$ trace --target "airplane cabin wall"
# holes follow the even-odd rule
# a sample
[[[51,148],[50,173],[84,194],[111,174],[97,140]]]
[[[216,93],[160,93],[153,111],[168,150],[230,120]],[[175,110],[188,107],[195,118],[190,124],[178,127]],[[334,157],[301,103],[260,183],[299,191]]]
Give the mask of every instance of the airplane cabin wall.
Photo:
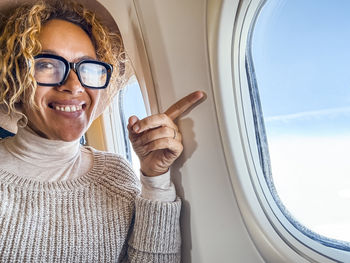
[[[176,186],[177,193],[183,200],[181,221],[182,233],[182,262],[238,262],[253,263],[264,262],[249,236],[241,216],[233,190],[225,160],[219,130],[212,89],[208,54],[207,37],[207,2],[202,0],[180,0],[176,1],[162,0],[132,1],[128,0],[110,1],[100,1],[111,12],[118,24],[123,36],[129,56],[133,62],[141,87],[147,88],[151,105],[157,103],[159,107],[152,107],[151,112],[156,113],[157,108],[162,112],[174,102],[191,92],[197,90],[205,91],[207,95],[206,101],[181,118],[178,122],[181,131],[183,135],[184,151],[171,170],[172,178]],[[157,95],[152,99],[152,92]]]

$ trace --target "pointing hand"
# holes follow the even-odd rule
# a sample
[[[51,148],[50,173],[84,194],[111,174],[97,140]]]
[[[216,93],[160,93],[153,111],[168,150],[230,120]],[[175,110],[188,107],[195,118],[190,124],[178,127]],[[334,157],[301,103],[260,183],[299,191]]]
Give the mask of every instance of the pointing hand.
[[[128,127],[129,133],[129,137],[134,149],[140,160],[141,170],[144,175],[149,176],[157,176],[165,173],[176,159],[179,157],[183,149],[182,140],[182,136],[177,126],[174,122],[178,117],[188,109],[199,101],[204,97],[204,93],[200,91],[197,91],[190,94],[178,101],[167,109],[164,113],[152,115],[141,120],[140,120],[135,116],[130,116]]]

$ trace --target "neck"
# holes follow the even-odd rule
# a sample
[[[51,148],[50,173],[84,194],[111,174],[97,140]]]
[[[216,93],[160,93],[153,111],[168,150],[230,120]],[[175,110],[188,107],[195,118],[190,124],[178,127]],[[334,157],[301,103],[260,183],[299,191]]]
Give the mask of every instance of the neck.
[[[56,140],[51,140],[41,137],[28,127],[23,128],[19,128],[17,134],[6,143],[7,149],[15,156],[23,161],[31,163],[37,166],[44,167],[56,167],[59,165],[64,165],[71,162],[76,159],[79,154],[79,146],[80,148],[79,139],[71,142],[67,142]]]

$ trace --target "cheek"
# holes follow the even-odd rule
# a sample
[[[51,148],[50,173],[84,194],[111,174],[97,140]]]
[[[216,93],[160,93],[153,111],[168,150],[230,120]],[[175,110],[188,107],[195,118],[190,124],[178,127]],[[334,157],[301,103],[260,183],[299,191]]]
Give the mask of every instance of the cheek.
[[[89,96],[91,101],[92,106],[95,108],[96,108],[100,101],[101,94],[101,90],[92,90],[92,89],[88,91]]]
[[[32,118],[42,114],[39,112],[43,112],[46,108],[47,107],[46,102],[46,98],[48,93],[50,89],[49,87],[44,87],[38,86],[35,92],[34,97],[34,105],[31,106],[29,103],[30,100],[29,96],[25,97],[22,104],[23,106],[23,112],[29,119],[30,121],[31,119]],[[37,107],[34,106],[36,105]]]
[[[45,99],[47,96],[47,95],[51,88],[50,87],[46,87],[38,86],[35,92],[34,99],[34,101],[39,108],[43,108],[41,107],[46,106],[45,103]]]

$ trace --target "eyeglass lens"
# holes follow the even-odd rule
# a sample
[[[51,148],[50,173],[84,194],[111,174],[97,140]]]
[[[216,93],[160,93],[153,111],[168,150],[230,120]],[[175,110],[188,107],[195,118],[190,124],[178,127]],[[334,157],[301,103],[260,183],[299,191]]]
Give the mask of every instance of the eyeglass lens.
[[[37,82],[48,84],[55,84],[60,82],[63,80],[65,73],[65,69],[66,65],[61,61],[56,59],[50,58],[37,58],[39,59],[35,59],[35,72],[34,76]]]
[[[87,62],[80,64],[78,71],[79,70],[81,80],[85,85],[95,87],[100,87],[105,85],[107,78],[107,69],[102,65]]]
[[[44,57],[40,58],[35,58],[35,72],[34,76],[37,82],[43,84],[50,84],[54,85],[62,82],[65,78],[66,66],[64,62],[58,59],[52,58],[47,58]],[[82,84],[91,87],[102,87],[106,84],[107,78],[107,70],[105,66],[91,62],[82,62],[77,69]]]

